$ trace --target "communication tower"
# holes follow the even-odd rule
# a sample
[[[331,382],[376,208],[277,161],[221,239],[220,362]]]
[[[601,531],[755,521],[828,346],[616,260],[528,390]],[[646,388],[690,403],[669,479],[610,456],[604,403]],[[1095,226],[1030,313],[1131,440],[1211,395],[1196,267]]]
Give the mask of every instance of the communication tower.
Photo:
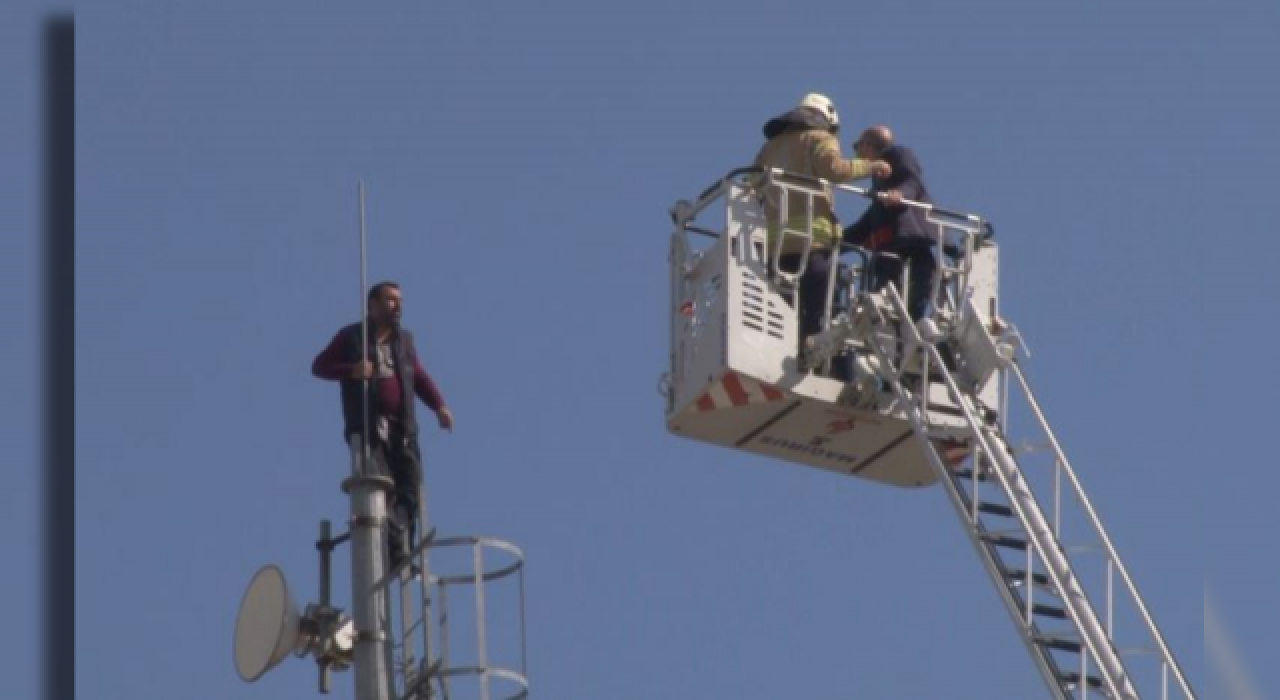
[[[348,529],[336,535],[329,520],[321,520],[316,545],[319,555],[319,601],[300,610],[279,566],[263,566],[252,578],[242,598],[234,632],[233,659],[238,674],[245,682],[255,682],[291,655],[313,657],[318,665],[319,693],[330,693],[332,671],[354,670],[354,700],[523,700],[528,694],[524,628],[524,556],[520,549],[507,541],[477,536],[439,537],[427,518],[425,478],[420,500],[420,537],[408,544],[399,569],[389,570],[386,531],[395,524],[387,518],[387,496],[394,483],[378,473],[359,434],[350,440],[350,473],[341,486],[350,499]],[[519,661],[509,667],[495,661],[489,628],[491,587],[514,584],[518,602],[517,640],[512,646]],[[333,605],[331,598],[332,553],[343,543],[351,546],[351,614]],[[365,187],[359,184],[361,276],[360,317],[365,318],[366,262]],[[463,612],[448,604],[451,590],[455,599],[474,601],[473,625],[460,627],[452,618]],[[447,572],[431,570],[432,553],[438,558],[451,554],[463,565]],[[459,647],[459,640],[474,643],[474,656]]]

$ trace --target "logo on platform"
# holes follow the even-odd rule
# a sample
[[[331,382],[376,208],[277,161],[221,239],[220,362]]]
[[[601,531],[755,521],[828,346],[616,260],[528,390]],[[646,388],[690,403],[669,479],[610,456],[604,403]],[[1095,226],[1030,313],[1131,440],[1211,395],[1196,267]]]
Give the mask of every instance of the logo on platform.
[[[831,439],[819,436],[808,444],[803,443],[788,439],[766,435],[761,438],[761,443],[767,446],[801,454],[811,457],[828,460],[842,464],[853,465],[857,464],[859,460],[856,456],[826,448],[825,443]],[[815,441],[822,441],[815,445]]]

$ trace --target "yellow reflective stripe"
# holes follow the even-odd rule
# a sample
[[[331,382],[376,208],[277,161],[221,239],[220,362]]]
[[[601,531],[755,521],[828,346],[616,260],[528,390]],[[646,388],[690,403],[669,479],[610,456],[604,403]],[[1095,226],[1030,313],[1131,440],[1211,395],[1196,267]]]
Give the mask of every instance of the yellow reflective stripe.
[[[814,243],[834,248],[833,242],[839,237],[830,221],[824,218],[818,218],[813,221],[812,232]],[[777,242],[780,229],[776,222],[770,222],[767,228],[767,238],[769,250],[772,251]],[[803,231],[806,223],[805,218],[790,218],[787,223],[787,229]],[[788,241],[794,240],[797,244],[804,240],[800,237],[789,236]]]

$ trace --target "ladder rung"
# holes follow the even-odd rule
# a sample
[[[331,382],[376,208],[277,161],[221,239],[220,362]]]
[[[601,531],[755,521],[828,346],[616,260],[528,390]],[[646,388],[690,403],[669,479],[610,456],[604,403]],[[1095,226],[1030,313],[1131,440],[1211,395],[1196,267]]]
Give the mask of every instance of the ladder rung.
[[[1041,646],[1052,649],[1074,653],[1080,653],[1083,649],[1083,644],[1079,641],[1062,637],[1046,635],[1038,636],[1034,639],[1035,643]]]
[[[1063,682],[1077,686],[1080,684],[1080,673],[1073,671],[1061,673],[1060,678]],[[1099,689],[1103,688],[1103,683],[1101,679],[1095,676],[1087,676],[1087,683],[1090,688]]]
[[[1014,585],[1025,585],[1026,579],[1026,572],[1021,570],[1011,570],[1008,572],[1009,582]],[[1052,588],[1052,583],[1047,574],[1041,573],[1032,573],[1032,580],[1033,584],[1048,588]]]
[[[1032,608],[1033,613],[1037,615],[1059,619],[1067,619],[1068,617],[1065,609],[1054,606],[1036,603]]]
[[[955,478],[964,479],[973,479],[973,470],[969,468],[964,469],[953,472]],[[978,481],[986,481],[990,478],[988,470],[983,469],[978,477]]]
[[[1007,535],[994,533],[984,533],[981,537],[982,540],[992,545],[1006,547],[1022,551],[1025,551],[1028,545],[1025,540]]]
[[[1014,514],[1012,507],[1008,505],[984,502],[979,504],[978,510],[985,513],[1007,517],[1012,517]]]

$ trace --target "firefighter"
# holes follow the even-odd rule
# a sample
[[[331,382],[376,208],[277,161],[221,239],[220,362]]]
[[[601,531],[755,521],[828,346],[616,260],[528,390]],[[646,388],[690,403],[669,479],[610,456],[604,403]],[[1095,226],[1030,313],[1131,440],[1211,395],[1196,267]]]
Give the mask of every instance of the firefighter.
[[[887,162],[859,157],[847,159],[843,156],[838,138],[840,119],[834,103],[824,95],[810,92],[794,108],[767,121],[762,130],[766,141],[757,154],[754,165],[841,183],[873,176],[881,178],[889,177],[893,172]],[[826,194],[814,198],[812,218],[812,239],[809,257],[799,284],[799,323],[801,348],[806,338],[821,331],[829,275],[837,261],[842,234],[835,212],[832,195],[828,187]],[[784,241],[778,260],[779,270],[794,273],[799,268],[803,254],[803,239],[789,235]],[[786,228],[804,231],[809,224],[805,217],[808,210],[807,196],[794,191],[788,198]],[[764,209],[769,223],[769,252],[775,250],[777,230],[781,211],[780,196],[766,192]],[[843,361],[832,364],[837,378],[846,379],[847,369]]]

